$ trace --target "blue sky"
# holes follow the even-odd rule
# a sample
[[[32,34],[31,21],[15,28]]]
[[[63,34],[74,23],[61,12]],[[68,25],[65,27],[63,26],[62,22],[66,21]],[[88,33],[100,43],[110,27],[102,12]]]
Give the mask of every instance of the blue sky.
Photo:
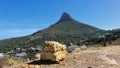
[[[75,19],[86,24],[88,24],[102,29],[109,30],[113,29],[120,28],[120,0],[0,0],[0,39],[4,39],[14,37],[18,37],[28,35],[33,33],[37,31],[45,28],[57,22],[63,12],[67,12],[68,13]]]

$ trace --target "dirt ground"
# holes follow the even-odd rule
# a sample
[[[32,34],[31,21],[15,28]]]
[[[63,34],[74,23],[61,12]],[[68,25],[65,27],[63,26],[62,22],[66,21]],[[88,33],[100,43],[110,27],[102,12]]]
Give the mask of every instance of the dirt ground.
[[[52,63],[48,62],[40,61],[34,61],[33,63],[29,64],[24,64],[23,66],[25,67],[21,67],[22,68],[120,68],[120,45],[116,46],[112,46],[102,47],[92,47],[85,49],[87,50],[82,50],[77,48],[76,50],[72,52],[67,54],[67,58],[59,63],[59,64]],[[18,64],[18,65],[19,67],[17,68],[21,68],[20,67],[21,64]],[[5,67],[8,68],[16,68],[14,67]],[[26,67],[24,66],[26,65]],[[3,68],[5,68],[4,66]]]

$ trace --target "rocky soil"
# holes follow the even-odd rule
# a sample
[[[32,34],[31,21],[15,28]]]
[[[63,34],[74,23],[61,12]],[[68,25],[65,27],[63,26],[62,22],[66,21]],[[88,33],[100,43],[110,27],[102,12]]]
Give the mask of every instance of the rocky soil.
[[[59,63],[58,64],[52,63],[48,61],[44,62],[46,61],[36,61],[32,62],[29,64],[25,63],[21,63],[9,66],[5,66],[5,65],[1,68],[120,68],[120,46],[118,45],[119,46],[115,46],[99,47],[91,47],[86,49],[82,49],[78,48],[72,52],[67,54],[67,58]]]

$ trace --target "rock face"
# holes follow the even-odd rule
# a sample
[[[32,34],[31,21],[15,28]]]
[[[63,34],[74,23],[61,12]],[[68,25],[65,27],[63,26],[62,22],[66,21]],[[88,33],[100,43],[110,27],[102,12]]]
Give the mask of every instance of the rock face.
[[[72,18],[68,13],[64,12],[61,17],[59,21],[58,22],[68,21],[72,21],[73,19]]]
[[[43,50],[41,54],[41,60],[50,60],[54,62],[59,62],[64,59],[66,58],[67,51],[66,50],[66,45],[62,44],[58,43],[60,42],[50,41],[45,41],[44,45],[43,46]]]

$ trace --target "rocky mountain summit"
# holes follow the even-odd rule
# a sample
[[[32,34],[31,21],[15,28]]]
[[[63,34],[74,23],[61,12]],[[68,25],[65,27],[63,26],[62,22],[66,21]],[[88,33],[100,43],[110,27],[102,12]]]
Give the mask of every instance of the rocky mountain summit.
[[[72,18],[68,13],[64,12],[61,17],[59,21],[58,22],[68,21],[72,21],[73,19]]]

